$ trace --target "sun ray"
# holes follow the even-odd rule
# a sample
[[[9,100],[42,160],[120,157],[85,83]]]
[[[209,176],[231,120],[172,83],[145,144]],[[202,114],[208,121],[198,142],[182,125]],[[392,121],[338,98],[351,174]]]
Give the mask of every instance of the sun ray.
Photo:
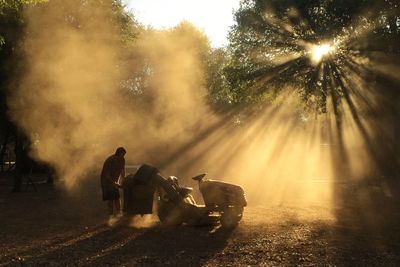
[[[308,52],[311,59],[311,60],[315,65],[328,58],[336,52],[336,47],[333,45],[327,43],[323,43],[323,44],[314,45],[312,46],[310,51]]]

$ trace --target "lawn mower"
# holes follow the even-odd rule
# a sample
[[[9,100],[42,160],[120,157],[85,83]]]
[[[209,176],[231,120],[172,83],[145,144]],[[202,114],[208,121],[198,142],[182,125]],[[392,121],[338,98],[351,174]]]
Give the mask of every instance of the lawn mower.
[[[197,175],[191,179],[198,181],[199,188],[204,200],[204,205],[197,204],[192,194],[193,188],[183,186],[179,185],[178,177],[172,176],[166,178],[161,175],[158,169],[150,165],[144,164],[139,168],[135,174],[130,174],[125,177],[122,182],[123,194],[123,210],[126,215],[152,214],[155,209],[162,224],[169,225],[180,225],[184,224],[201,226],[202,225],[215,225],[219,223],[224,227],[231,228],[237,226],[243,215],[244,208],[247,204],[244,191],[240,186],[220,181],[205,179],[206,174]]]

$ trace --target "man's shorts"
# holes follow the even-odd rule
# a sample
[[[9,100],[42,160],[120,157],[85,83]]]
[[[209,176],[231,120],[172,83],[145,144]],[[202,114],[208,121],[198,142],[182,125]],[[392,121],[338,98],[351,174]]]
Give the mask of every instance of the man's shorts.
[[[120,198],[119,190],[118,188],[112,187],[102,186],[103,201],[114,200],[116,200]]]

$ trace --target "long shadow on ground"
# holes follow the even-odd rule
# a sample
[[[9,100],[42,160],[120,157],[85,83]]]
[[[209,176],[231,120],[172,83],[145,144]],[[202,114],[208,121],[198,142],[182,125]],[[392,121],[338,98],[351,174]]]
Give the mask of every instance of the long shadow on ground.
[[[117,265],[154,266],[201,266],[225,247],[231,231],[206,227],[157,227],[145,229],[137,229],[123,225],[112,227],[104,225],[83,233],[68,240],[63,240],[59,243],[50,243],[41,247],[22,252],[21,257],[23,261],[13,259],[2,263],[16,266],[22,263],[29,266],[46,265],[57,265],[64,266],[68,265],[91,266]]]

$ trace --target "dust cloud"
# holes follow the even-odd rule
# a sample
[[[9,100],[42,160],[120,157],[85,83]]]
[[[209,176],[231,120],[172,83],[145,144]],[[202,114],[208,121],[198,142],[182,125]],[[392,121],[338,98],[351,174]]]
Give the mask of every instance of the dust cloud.
[[[154,148],[154,144],[163,143],[171,139],[186,138],[186,132],[198,119],[199,114],[204,114],[202,78],[199,53],[191,47],[199,47],[198,43],[206,40],[200,32],[191,33],[190,25],[184,23],[169,31],[148,33],[138,41],[131,55],[122,44],[117,26],[111,19],[111,1],[105,1],[101,4],[80,8],[72,1],[51,1],[43,6],[30,9],[26,13],[27,25],[24,52],[27,61],[26,72],[17,89],[11,93],[9,100],[12,117],[27,134],[32,142],[32,155],[38,159],[53,164],[59,176],[71,187],[89,172],[100,167],[105,157],[113,152],[117,146],[125,146],[128,151],[128,161],[143,162],[143,156]],[[128,74],[137,72],[137,69],[146,69],[145,77],[148,87],[146,93],[138,92],[135,88],[137,80],[127,78]],[[128,88],[123,81],[133,81]],[[146,99],[140,103],[135,98]]]
[[[106,0],[103,5],[77,10],[74,1],[51,1],[42,7],[26,11],[27,25],[24,52],[27,61],[26,72],[17,89],[10,94],[9,103],[13,118],[29,137],[33,144],[31,153],[35,158],[52,164],[68,188],[73,188],[79,181],[86,178],[99,179],[94,175],[87,175],[100,169],[105,158],[119,146],[127,147],[127,163],[140,164],[145,162],[159,166],[164,175],[177,175],[185,183],[196,186],[189,178],[202,172],[209,172],[209,177],[242,184],[250,203],[283,203],[287,202],[329,204],[332,200],[332,184],[339,171],[334,159],[339,158],[333,120],[330,116],[302,117],[290,107],[297,98],[294,94],[284,93],[286,105],[272,105],[255,117],[243,119],[239,113],[234,112],[222,115],[216,115],[206,103],[202,57],[209,45],[204,35],[186,22],[170,30],[140,30],[131,54],[121,43],[117,27],[110,18],[110,7]],[[366,156],[358,147],[363,145],[358,133],[353,131],[353,121],[342,126],[346,134],[343,138],[346,152],[356,149],[363,155],[352,154],[349,159],[353,173],[363,173]]]
[[[240,116],[233,116],[227,121],[223,120],[198,143],[189,144],[180,152],[191,161],[177,161],[171,164],[175,170],[189,170],[190,175],[207,172],[208,178],[224,180],[242,185],[250,202],[254,204],[289,205],[304,206],[311,205],[330,206],[335,196],[335,188],[356,182],[366,176],[374,167],[365,145],[365,141],[361,133],[357,128],[348,111],[344,111],[343,124],[340,131],[337,129],[336,120],[332,112],[322,115],[306,115],[293,110],[299,97],[289,91],[283,94],[285,103],[265,108],[258,116],[241,120]],[[199,173],[192,173],[197,169]]]
[[[134,216],[131,220],[129,225],[132,227],[137,228],[150,228],[156,226],[159,222],[159,220],[157,216],[150,214],[146,214],[146,215],[139,216],[141,215]]]

